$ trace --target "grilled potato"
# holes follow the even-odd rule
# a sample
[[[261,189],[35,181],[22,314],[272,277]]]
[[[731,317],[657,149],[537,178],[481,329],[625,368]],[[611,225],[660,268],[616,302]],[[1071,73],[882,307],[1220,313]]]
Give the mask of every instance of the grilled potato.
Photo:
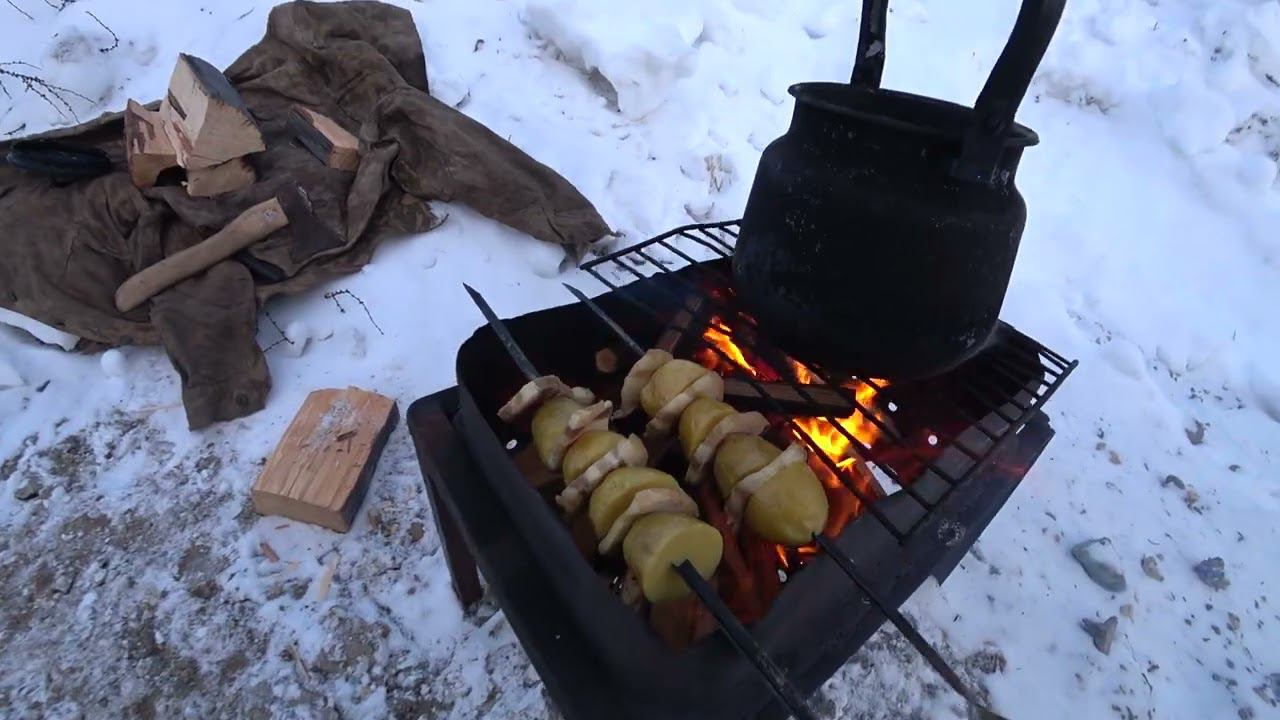
[[[804,461],[785,466],[751,496],[747,503],[744,516],[746,524],[757,534],[768,541],[794,547],[811,542],[813,534],[821,531],[826,523],[829,508],[826,494],[821,483],[810,467]]]
[[[610,473],[593,492],[588,502],[588,515],[598,540],[605,537],[615,521],[627,508],[636,494],[642,490],[658,488],[679,490],[678,482],[670,475],[658,470],[646,467],[622,467]]]
[[[653,604],[683,597],[691,590],[674,570],[672,566],[688,559],[702,577],[708,578],[715,572],[723,553],[723,539],[716,529],[706,523],[686,515],[659,513],[638,519],[623,542],[623,556],[628,566],[636,576],[646,598]]]
[[[531,427],[534,443],[540,458],[546,463],[553,451],[555,446],[566,430],[570,417],[584,406],[570,397],[561,395],[549,399],[535,411],[531,423]]]
[[[565,485],[569,485],[591,465],[613,449],[625,439],[622,435],[606,430],[589,430],[581,435],[567,450],[562,465]]]
[[[674,359],[661,366],[640,392],[640,405],[648,416],[654,417],[672,400],[699,378],[711,371],[692,361],[681,359]]]
[[[738,483],[745,477],[759,470],[783,452],[766,440],[758,436],[744,435],[733,435],[726,439],[721,445],[714,461],[713,471],[721,496],[727,498]]]
[[[709,398],[697,398],[685,409],[680,418],[678,428],[678,437],[685,457],[689,459],[717,423],[736,412],[731,405]]]

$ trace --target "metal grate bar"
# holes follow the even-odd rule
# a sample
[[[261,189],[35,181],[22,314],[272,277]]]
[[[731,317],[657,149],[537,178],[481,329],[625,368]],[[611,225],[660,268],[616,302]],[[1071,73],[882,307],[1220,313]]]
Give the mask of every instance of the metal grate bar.
[[[796,424],[784,407],[771,398],[762,384],[754,378],[743,374],[742,379],[750,384],[769,403],[771,410],[782,417],[785,423],[812,451],[844,486],[864,505],[869,513],[900,543],[906,539],[906,535],[877,507],[878,498],[869,497],[847,474],[843,469],[818,446],[816,442]],[[661,320],[662,315],[647,304],[633,297],[630,291],[613,283],[601,275],[589,270],[601,282],[612,290],[619,291],[619,295],[633,305],[652,317]],[[699,340],[703,347],[709,348],[727,362],[733,362],[731,358],[720,349],[706,342],[699,335]],[[927,511],[932,508],[921,499],[916,501]]]
[[[853,453],[865,463],[872,450],[838,422],[843,419],[822,411],[810,390],[817,388],[836,393],[855,416],[858,412],[878,430],[884,441],[893,443],[927,471],[948,485],[937,502],[924,499],[893,467],[882,464],[877,467],[927,512],[905,535],[910,536],[954,488],[988,466],[1013,435],[1019,432],[1077,365],[1006,325],[1007,339],[972,361],[949,388],[953,392],[939,393],[935,409],[954,418],[928,428],[944,447],[953,447],[972,463],[957,477],[939,468],[902,437],[898,429],[860,402],[845,384],[857,381],[891,398],[892,388],[868,378],[838,376],[823,367],[794,359],[769,345],[754,318],[736,307],[733,298],[705,291],[702,281],[731,292],[732,281],[718,263],[731,257],[738,234],[738,221],[683,226],[585,263],[581,266],[610,289],[626,291],[600,271],[615,265],[637,280],[662,280],[649,285],[663,297],[655,308],[653,296],[638,297],[631,291],[620,293],[626,300],[669,328],[694,337],[697,347],[708,349],[730,366],[741,365],[703,335],[704,326],[726,334],[762,368],[767,368],[802,399],[814,405],[814,417],[826,420],[848,442]],[[790,412],[775,400],[756,377],[745,368],[737,376],[751,385],[772,411],[784,418],[789,428],[901,543],[905,536],[877,507],[879,498],[870,498],[794,421]],[[676,326],[659,308],[670,304],[686,311],[691,298],[715,316],[698,328]],[[980,450],[964,441],[952,424],[972,427],[991,442]],[[687,240],[718,258],[714,263],[702,262],[678,245]],[[788,360],[826,384],[800,383]],[[651,251],[657,247],[671,255],[671,259],[659,259]],[[697,276],[686,278],[685,268]]]

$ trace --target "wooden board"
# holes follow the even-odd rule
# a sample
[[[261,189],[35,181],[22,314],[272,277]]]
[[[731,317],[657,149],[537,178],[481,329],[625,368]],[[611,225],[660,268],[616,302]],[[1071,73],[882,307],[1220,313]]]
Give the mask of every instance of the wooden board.
[[[169,83],[168,93],[161,107],[166,131],[176,153],[179,164],[188,169],[209,167],[252,153],[266,150],[259,127],[240,95],[223,73],[204,60],[181,53]]]
[[[358,141],[355,136],[328,117],[299,105],[294,105],[288,124],[289,129],[310,152],[331,168],[353,172],[358,169],[360,157]]]
[[[124,125],[127,163],[132,180],[138,188],[153,187],[158,176],[163,170],[177,166],[176,153],[164,130],[160,112],[149,110],[130,98],[124,117]]]
[[[352,387],[344,390],[334,389],[317,390],[310,394],[265,465],[251,492],[254,509],[263,515],[278,515],[344,532],[349,529],[362,502],[382,450],[398,417],[397,404],[390,398]]]
[[[208,197],[244,188],[256,182],[256,175],[253,169],[244,158],[236,158],[226,162],[205,168],[194,168],[187,171],[186,189],[189,195],[195,197]]]

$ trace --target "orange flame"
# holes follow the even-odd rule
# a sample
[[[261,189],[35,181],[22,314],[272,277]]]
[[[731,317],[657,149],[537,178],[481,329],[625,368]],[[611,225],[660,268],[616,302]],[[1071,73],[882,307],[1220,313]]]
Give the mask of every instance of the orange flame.
[[[850,436],[864,447],[871,448],[882,432],[862,410],[855,410],[850,415],[834,420],[816,417],[793,417],[796,437],[806,449],[818,448],[855,482],[862,484],[868,480],[869,472],[851,467],[860,460]],[[719,317],[713,317],[704,332],[703,337],[708,344],[718,349],[719,353],[708,347],[700,350],[694,355],[701,364],[723,374],[743,370],[758,379],[768,381],[781,379],[767,365],[753,363],[728,333],[720,329],[724,325]],[[809,464],[826,489],[830,507],[824,533],[830,536],[838,535],[845,525],[860,514],[863,505],[826,463],[812,458]],[[790,572],[793,567],[803,566],[818,551],[815,543],[795,548],[778,545],[774,547],[779,569]],[[881,387],[888,386],[887,381],[874,379],[869,382],[853,379],[842,386],[853,393],[858,405],[879,415],[874,403],[877,390],[871,383]],[[800,383],[810,385],[826,385],[824,381],[802,364],[789,360],[794,377]],[[812,442],[812,447],[802,436],[808,437]],[[864,487],[871,495],[874,489]]]

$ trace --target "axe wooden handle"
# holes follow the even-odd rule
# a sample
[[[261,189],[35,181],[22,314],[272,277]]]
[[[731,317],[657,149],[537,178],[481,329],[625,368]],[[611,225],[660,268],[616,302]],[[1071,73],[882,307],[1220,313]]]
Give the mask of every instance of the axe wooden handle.
[[[218,232],[198,244],[167,257],[130,277],[119,287],[115,295],[116,306],[122,313],[132,310],[158,293],[185,279],[206,269],[288,225],[288,219],[278,200],[273,197],[246,210]]]

